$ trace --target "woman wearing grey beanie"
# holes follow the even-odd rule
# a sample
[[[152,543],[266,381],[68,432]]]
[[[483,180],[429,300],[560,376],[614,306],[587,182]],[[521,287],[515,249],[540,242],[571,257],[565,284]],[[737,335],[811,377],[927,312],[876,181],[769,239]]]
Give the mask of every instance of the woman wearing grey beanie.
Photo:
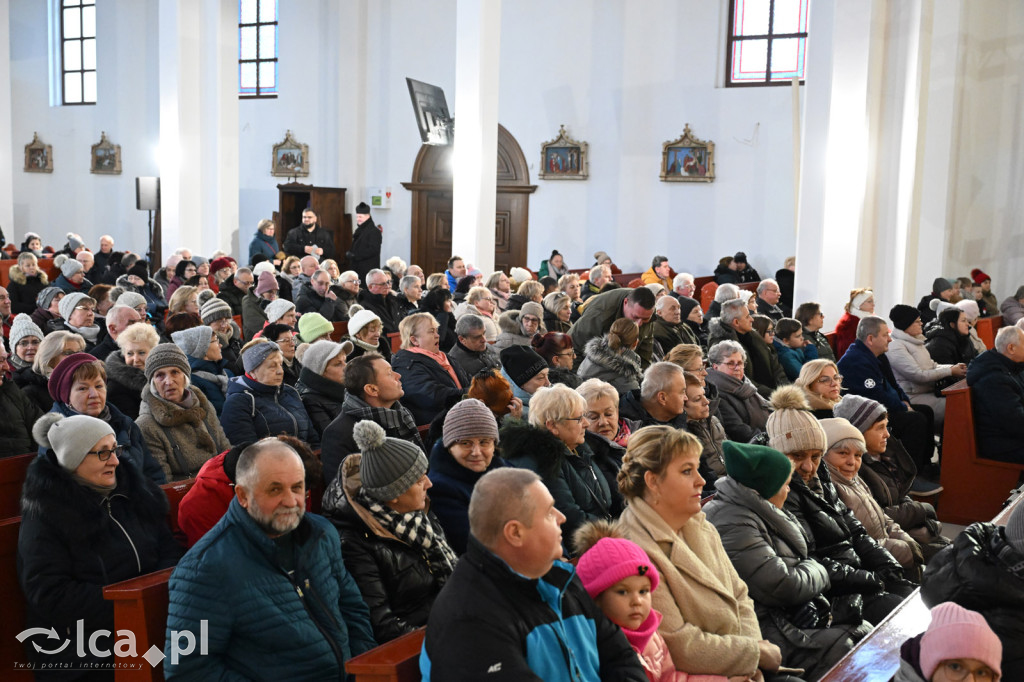
[[[122,450],[109,423],[83,414],[67,417],[50,412],[37,421],[32,431],[43,452],[30,466],[22,490],[22,519],[18,543],[19,579],[27,604],[25,627],[70,632],[84,620],[86,637],[103,630],[114,631],[113,603],[102,599],[103,586],[175,565],[182,552],[166,524],[167,500],[162,491],[121,455]],[[41,664],[78,669],[110,661],[87,654],[81,658],[76,655],[78,647],[70,646],[55,654],[40,654],[26,646],[27,653]]]
[[[160,464],[168,481],[180,480],[195,477],[206,461],[231,447],[220,424],[215,410],[203,392],[191,386],[191,369],[185,353],[175,344],[159,344],[147,354],[144,371],[147,383],[142,392],[142,403],[137,423],[151,452]]]
[[[375,637],[378,643],[384,643],[426,624],[433,601],[451,574],[457,559],[436,516],[428,508],[427,490],[432,486],[426,474],[428,462],[420,447],[401,439],[387,437],[382,427],[365,419],[355,425],[353,435],[360,452],[349,456],[343,461],[339,475],[325,492],[323,512],[336,526],[340,535],[346,567],[355,579],[368,606]]]

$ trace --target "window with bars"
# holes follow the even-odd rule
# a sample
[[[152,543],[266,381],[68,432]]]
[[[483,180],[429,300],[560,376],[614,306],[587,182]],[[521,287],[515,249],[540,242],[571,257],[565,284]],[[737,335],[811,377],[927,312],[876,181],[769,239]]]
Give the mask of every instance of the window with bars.
[[[97,102],[96,29],[95,0],[60,0],[60,18],[61,100],[64,105],[91,105]]]
[[[795,77],[803,81],[807,38],[809,0],[730,0],[730,28],[727,57],[728,63],[727,86],[787,85]]]
[[[278,92],[278,0],[239,0],[239,96],[247,98],[276,97]]]

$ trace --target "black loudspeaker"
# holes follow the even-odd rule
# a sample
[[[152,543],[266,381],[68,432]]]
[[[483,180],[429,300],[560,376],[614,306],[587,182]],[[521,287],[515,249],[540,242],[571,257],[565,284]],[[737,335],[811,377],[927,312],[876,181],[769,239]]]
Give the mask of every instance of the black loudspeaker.
[[[136,177],[136,201],[138,210],[154,211],[159,209],[160,199],[160,181],[159,177]]]

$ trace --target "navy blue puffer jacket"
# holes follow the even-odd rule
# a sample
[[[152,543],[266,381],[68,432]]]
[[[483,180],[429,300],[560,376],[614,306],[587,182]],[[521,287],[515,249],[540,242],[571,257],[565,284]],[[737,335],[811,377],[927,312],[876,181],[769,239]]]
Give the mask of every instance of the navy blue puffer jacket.
[[[297,391],[289,385],[273,386],[262,384],[247,376],[232,379],[228,385],[227,396],[220,417],[221,424],[229,441],[233,443],[254,442],[263,438],[284,433],[314,445],[319,443],[318,437],[312,428],[310,420]]]

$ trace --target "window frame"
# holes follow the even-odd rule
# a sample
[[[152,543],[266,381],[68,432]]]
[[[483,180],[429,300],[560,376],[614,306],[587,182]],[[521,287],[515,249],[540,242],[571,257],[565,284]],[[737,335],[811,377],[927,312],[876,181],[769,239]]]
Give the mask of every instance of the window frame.
[[[279,50],[280,32],[279,15],[280,5],[279,0],[252,0],[255,4],[255,23],[242,23],[242,6],[243,0],[239,0],[238,7],[239,54],[238,65],[238,93],[239,99],[272,99],[277,98],[280,84],[279,79]],[[260,40],[261,28],[266,26],[275,26],[275,33],[274,57],[270,58],[260,58]],[[255,28],[256,39],[255,46],[255,59],[242,59],[241,37],[243,28]],[[273,63],[275,79],[273,89],[262,90],[259,83],[260,65]],[[256,83],[255,88],[243,88],[242,83],[242,67],[247,64],[254,64],[256,69]],[[275,8],[273,21],[260,21],[260,5],[265,2],[273,2]]]
[[[738,88],[749,87],[767,87],[790,86],[792,82],[792,78],[772,80],[771,75],[773,41],[781,39],[803,38],[805,49],[809,31],[793,33],[774,33],[774,15],[776,0],[769,0],[768,33],[764,34],[736,35],[736,0],[729,0],[729,15],[726,54],[725,86]],[[732,82],[734,46],[738,43],[744,42],[752,40],[767,40],[765,80],[758,81]],[[805,77],[801,76],[799,80],[800,85],[805,85]],[[810,0],[799,0],[807,3],[807,12],[809,13]],[[803,67],[806,73],[806,60]]]
[[[95,106],[98,100],[98,53],[97,62],[92,69],[86,69],[84,63],[84,41],[91,39],[96,44],[95,24],[96,0],[76,0],[77,5],[65,5],[63,0],[55,0],[58,19],[59,67],[57,71],[59,75],[59,86],[61,106]],[[67,38],[65,31],[65,9],[79,9],[79,38]],[[81,101],[73,102],[67,101],[66,75],[78,74],[81,85]],[[79,69],[66,69],[65,51],[69,42],[77,43],[77,48],[79,52]],[[94,73],[97,80],[96,98],[92,101],[85,101],[85,73]],[[82,15],[85,7],[92,7],[94,12],[94,33],[90,36],[85,36]]]

